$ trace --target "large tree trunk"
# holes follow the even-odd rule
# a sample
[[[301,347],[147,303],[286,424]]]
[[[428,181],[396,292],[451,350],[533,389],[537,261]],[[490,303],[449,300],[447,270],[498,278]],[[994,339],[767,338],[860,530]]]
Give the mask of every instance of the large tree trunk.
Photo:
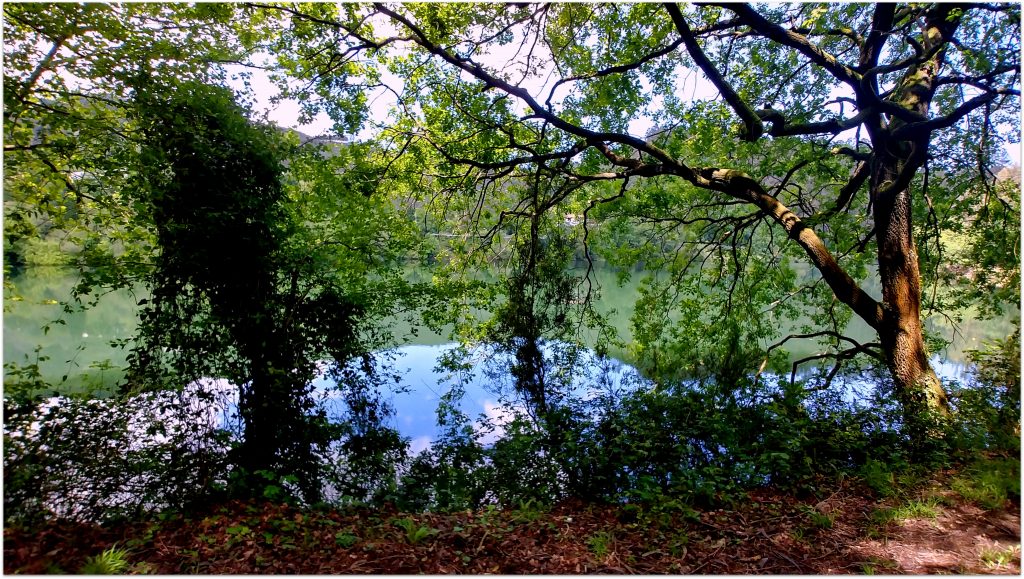
[[[898,186],[894,192],[891,185],[896,182],[897,168],[908,169],[903,163],[886,163],[884,159],[875,170],[871,188],[877,233],[879,274],[881,282],[883,315],[878,330],[879,338],[901,402],[908,413],[915,414],[925,409],[948,415],[948,401],[940,381],[930,365],[923,337],[923,326],[921,318],[921,284],[917,250],[913,238],[911,193],[908,188]]]
[[[904,120],[891,116],[887,124],[879,118],[869,125],[874,152],[870,178],[870,191],[876,230],[879,272],[882,288],[882,321],[876,328],[899,396],[909,421],[927,410],[946,416],[949,412],[947,397],[940,381],[930,365],[924,343],[921,316],[921,282],[917,251],[912,230],[912,177],[926,161],[930,135],[927,129],[916,132],[906,131],[899,137],[900,130],[907,128]],[[907,71],[894,91],[890,102],[922,119],[927,118],[944,56],[945,47],[959,23],[959,18],[951,18],[951,5],[937,5],[926,15],[926,26],[921,37],[923,53],[931,56]]]

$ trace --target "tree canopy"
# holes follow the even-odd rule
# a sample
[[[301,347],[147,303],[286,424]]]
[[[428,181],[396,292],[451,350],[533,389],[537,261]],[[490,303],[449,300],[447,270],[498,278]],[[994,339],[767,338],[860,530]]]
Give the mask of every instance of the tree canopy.
[[[387,344],[388,315],[414,311],[424,325],[465,343],[486,342],[511,358],[510,375],[529,408],[510,428],[524,436],[495,444],[488,458],[472,439],[466,417],[440,417],[449,444],[409,467],[404,476],[439,476],[454,488],[468,483],[445,461],[476,465],[498,478],[524,468],[537,476],[603,497],[651,478],[666,484],[692,470],[719,468],[716,435],[748,453],[729,471],[748,482],[784,471],[774,463],[751,467],[766,450],[787,457],[810,419],[800,396],[826,389],[845,368],[884,367],[907,435],[923,443],[956,408],[929,359],[941,343],[927,331],[928,315],[957,319],[968,306],[989,317],[1018,302],[1020,291],[1020,191],[1004,152],[1020,133],[1020,5],[1011,3],[579,4],[376,3],[110,4],[4,4],[5,271],[17,267],[26,240],[59,238],[60,254],[82,272],[76,300],[140,283],[152,294],[139,304],[141,322],[125,390],[178,387],[202,377],[225,377],[238,385],[244,434],[231,459],[251,487],[273,472],[315,502],[325,457],[342,451],[334,492],[393,497],[401,477],[388,457],[405,447],[395,433],[378,427],[388,408],[372,395],[378,383],[371,354]],[[585,334],[600,355],[618,347],[658,388],[604,405],[604,419],[591,421],[567,396]],[[327,114],[337,134],[366,136],[309,147],[252,114],[252,74],[265,72],[301,109],[300,122]],[[596,263],[642,279],[627,340],[599,313]],[[774,435],[755,441],[719,424],[709,434],[686,420],[707,405],[738,422],[778,426]],[[648,452],[630,453],[657,436],[659,415],[690,445],[664,440],[668,463],[630,471],[615,468]],[[350,412],[344,424],[333,423],[312,396],[312,382],[329,365]],[[747,408],[741,401],[768,373],[779,375],[771,407]],[[794,361],[784,351],[800,339],[821,345],[819,353]],[[795,378],[807,362],[819,367],[804,391]],[[847,331],[854,319],[870,328],[872,339],[856,339]],[[429,266],[429,283],[407,274],[410,265]],[[687,379],[710,385],[708,393],[685,390]]]
[[[675,276],[670,289],[651,286],[651,296],[696,290],[696,278],[711,278],[712,303],[725,303],[719,315],[739,320],[737,332],[765,346],[757,318],[774,316],[768,305],[779,300],[804,300],[828,312],[820,325],[801,334],[826,340],[837,361],[858,354],[876,355],[887,364],[905,403],[920,399],[944,413],[946,398],[928,361],[921,310],[942,311],[954,292],[939,292],[946,233],[964,229],[972,208],[994,202],[1004,208],[1016,207],[1006,191],[995,195],[994,172],[1003,162],[1003,143],[1016,137],[1019,108],[1019,9],[1011,4],[898,4],[786,5],[525,4],[476,6],[373,3],[372,7],[252,6],[282,24],[276,45],[283,64],[298,62],[304,54],[320,54],[289,70],[304,81],[308,106],[341,100],[358,83],[383,81],[363,70],[378,61],[401,80],[391,87],[397,102],[381,133],[395,161],[395,179],[407,158],[417,159],[411,171],[435,176],[420,188],[433,198],[444,197],[444,214],[483,237],[509,222],[532,215],[527,203],[536,183],[562,179],[577,185],[575,192],[532,212],[580,213],[587,255],[617,217],[649,232]],[[878,340],[864,345],[841,335],[851,311],[877,332]],[[815,271],[802,281],[780,273],[800,261]],[[629,126],[643,116],[655,126],[644,135],[631,134]],[[704,308],[705,300],[677,299],[665,308]],[[655,344],[667,329],[637,320]],[[625,262],[650,251],[650,244],[616,254]],[[867,277],[877,278],[880,296],[865,291]],[[690,98],[696,85],[705,86],[706,98]],[[340,124],[350,117],[325,108]]]

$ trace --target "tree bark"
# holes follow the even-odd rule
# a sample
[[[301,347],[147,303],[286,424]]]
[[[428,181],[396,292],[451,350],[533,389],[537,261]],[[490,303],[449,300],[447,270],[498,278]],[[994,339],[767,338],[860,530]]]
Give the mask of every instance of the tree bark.
[[[907,413],[917,413],[925,409],[945,415],[949,413],[947,396],[940,381],[931,366],[923,338],[923,326],[921,318],[921,283],[917,250],[913,239],[911,193],[909,188],[899,187],[897,191],[890,191],[888,186],[896,181],[893,163],[881,162],[876,171],[871,188],[877,234],[879,274],[882,288],[882,320],[877,329],[888,367],[894,380],[897,394]]]
[[[870,180],[870,192],[876,229],[879,273],[882,289],[882,320],[877,329],[889,369],[908,422],[917,421],[923,410],[949,415],[948,399],[940,381],[930,364],[924,342],[921,315],[921,280],[917,249],[914,242],[911,181],[917,170],[925,164],[930,137],[928,130],[899,139],[896,134],[907,123],[895,116],[885,119],[880,115],[869,126],[874,151]],[[953,16],[954,5],[936,5],[926,16],[921,45],[921,54],[929,56],[908,69],[896,88],[890,102],[920,118],[927,118],[944,55],[944,47],[952,38],[960,19]]]

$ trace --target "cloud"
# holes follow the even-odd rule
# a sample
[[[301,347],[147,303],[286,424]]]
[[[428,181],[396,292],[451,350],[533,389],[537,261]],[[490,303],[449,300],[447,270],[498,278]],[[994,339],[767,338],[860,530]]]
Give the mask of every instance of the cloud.
[[[485,400],[483,404],[484,415],[487,422],[475,421],[473,426],[475,432],[480,436],[478,440],[483,444],[492,444],[504,436],[505,432],[505,426],[511,422],[517,415],[525,412],[525,408],[519,405],[509,407],[490,400]],[[487,423],[492,428],[486,428]]]
[[[417,454],[422,451],[430,448],[432,441],[431,437],[427,436],[422,436],[411,439],[409,446],[409,450],[411,454]]]

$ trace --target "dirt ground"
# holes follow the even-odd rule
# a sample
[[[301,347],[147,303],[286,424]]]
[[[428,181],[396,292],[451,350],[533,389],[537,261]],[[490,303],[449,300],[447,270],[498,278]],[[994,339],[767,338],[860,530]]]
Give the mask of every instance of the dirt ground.
[[[898,504],[895,499],[879,500],[863,490],[842,486],[823,499],[803,499],[769,491],[752,492],[748,500],[727,509],[694,511],[686,507],[630,507],[565,503],[548,510],[486,510],[443,514],[404,514],[391,509],[353,509],[342,511],[307,511],[271,504],[230,503],[201,514],[102,527],[60,522],[33,529],[4,529],[4,572],[38,574],[78,571],[87,558],[115,545],[128,551],[129,573],[200,574],[300,573],[305,574],[404,573],[531,574],[1010,574],[1020,575],[1020,501],[1007,501],[1001,509],[985,510],[945,488],[941,480],[918,492],[938,498],[930,515],[878,523],[878,510]]]

